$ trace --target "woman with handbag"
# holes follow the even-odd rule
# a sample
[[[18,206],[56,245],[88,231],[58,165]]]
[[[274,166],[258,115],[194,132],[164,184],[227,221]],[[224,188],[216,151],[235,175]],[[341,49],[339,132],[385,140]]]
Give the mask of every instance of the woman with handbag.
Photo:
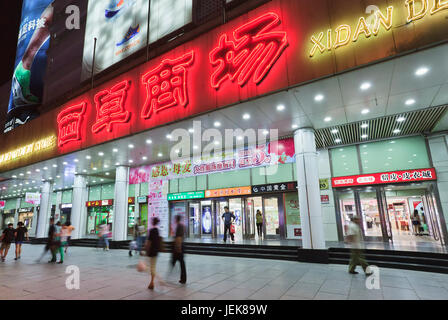
[[[156,275],[156,266],[157,258],[158,254],[161,249],[161,244],[162,240],[159,234],[159,231],[157,227],[160,221],[157,217],[152,218],[152,223],[153,227],[150,230],[145,245],[145,249],[146,253],[149,258],[150,262],[150,267],[151,279],[149,284],[148,289],[153,290],[154,288],[154,282]]]

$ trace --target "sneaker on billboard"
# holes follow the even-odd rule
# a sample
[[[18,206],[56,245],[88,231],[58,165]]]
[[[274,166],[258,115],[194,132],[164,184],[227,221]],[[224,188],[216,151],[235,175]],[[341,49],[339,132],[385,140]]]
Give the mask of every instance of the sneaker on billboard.
[[[135,4],[135,0],[109,0],[109,4],[105,10],[105,15],[106,19],[111,19],[115,17],[118,17],[125,9],[134,5]]]
[[[12,87],[13,101],[15,106],[17,107],[29,105],[34,105],[39,103],[39,99],[31,93],[30,89],[31,71],[24,68],[21,61],[16,68],[13,75],[12,83]]]
[[[126,34],[122,40],[118,43],[117,42],[116,46],[120,46],[127,42],[137,35],[140,31],[140,28],[138,24],[135,28],[129,27],[129,28]]]

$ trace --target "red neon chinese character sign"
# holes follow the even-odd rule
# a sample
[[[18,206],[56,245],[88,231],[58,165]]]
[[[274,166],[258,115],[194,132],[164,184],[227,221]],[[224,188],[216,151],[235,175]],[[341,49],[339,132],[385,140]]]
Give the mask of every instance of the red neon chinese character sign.
[[[130,117],[130,112],[125,110],[125,104],[127,96],[127,92],[132,82],[125,80],[112,87],[110,90],[103,90],[96,94],[94,99],[97,111],[97,118],[95,123],[92,127],[93,133],[97,133],[105,128],[111,133],[114,124],[125,123],[129,121]]]
[[[211,84],[213,88],[219,89],[222,83],[228,79],[233,82],[237,79],[238,86],[243,87],[252,76],[253,82],[258,85],[265,77],[286,48],[288,46],[287,33],[283,31],[273,31],[271,30],[280,25],[281,21],[278,15],[274,13],[268,13],[236,29],[233,34],[234,41],[228,39],[228,35],[224,34],[220,38],[218,47],[211,51],[209,58],[212,65],[217,67],[211,78]]]
[[[67,143],[72,141],[76,141],[81,139],[81,126],[82,122],[86,109],[87,103],[85,102],[80,103],[80,104],[68,107],[60,112],[57,117],[58,129],[58,146],[60,147]]]
[[[146,86],[147,94],[147,98],[141,113],[141,117],[144,119],[149,119],[154,112],[157,113],[165,109],[178,106],[185,108],[188,104],[187,79],[187,67],[189,67],[193,64],[194,58],[194,52],[192,51],[175,60],[167,59],[163,61],[159,66],[142,76],[142,83]]]

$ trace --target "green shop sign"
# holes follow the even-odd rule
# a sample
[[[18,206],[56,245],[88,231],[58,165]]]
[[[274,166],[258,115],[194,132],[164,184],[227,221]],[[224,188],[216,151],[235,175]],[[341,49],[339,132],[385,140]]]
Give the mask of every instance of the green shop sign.
[[[174,193],[168,194],[168,201],[180,200],[199,199],[200,199],[205,197],[205,191],[195,191],[197,192],[192,192]]]

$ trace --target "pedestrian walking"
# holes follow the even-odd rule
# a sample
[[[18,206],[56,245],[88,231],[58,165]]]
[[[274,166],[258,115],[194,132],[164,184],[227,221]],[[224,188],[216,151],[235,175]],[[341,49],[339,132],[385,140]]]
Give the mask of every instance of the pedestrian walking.
[[[182,216],[178,215],[174,218],[177,225],[176,229],[174,242],[172,255],[171,262],[171,270],[173,269],[177,261],[179,261],[181,270],[180,279],[178,283],[185,284],[187,279],[186,268],[184,258],[184,240],[185,228],[182,222]]]
[[[103,246],[103,250],[108,251],[109,249],[109,243],[108,239],[109,233],[109,226],[105,223],[104,223],[100,225],[99,235],[99,239],[98,243],[102,248]]]
[[[22,245],[26,237],[27,242],[28,240],[29,242],[28,230],[24,225],[22,221],[18,222],[16,231],[15,236],[15,259],[13,260],[17,260],[21,258],[21,255]]]
[[[64,252],[66,255],[67,251],[68,247],[69,247],[71,238],[72,231],[75,230],[75,227],[71,225],[71,221],[67,221],[62,228],[62,232]]]
[[[263,237],[262,236],[263,218],[262,214],[260,210],[257,210],[256,215],[256,219],[257,233],[259,238]]]
[[[56,263],[61,264],[62,264],[64,259],[64,249],[62,243],[62,225],[60,221],[56,222],[55,230],[56,228],[55,233],[53,245],[52,250],[54,253],[55,260],[56,260],[57,252],[59,252],[60,258],[59,262]]]
[[[6,228],[3,232],[1,238],[0,236],[1,244],[0,251],[0,255],[2,262],[4,262],[10,248],[11,244],[14,240],[15,236],[15,230],[13,227],[13,223],[9,223]]]
[[[149,258],[150,262],[150,269],[151,279],[147,289],[154,290],[154,282],[156,275],[156,266],[157,258],[158,254],[161,249],[162,240],[159,234],[159,231],[157,227],[160,221],[156,216],[152,220],[153,227],[150,229],[149,234],[146,241],[145,248],[146,253]]]
[[[47,262],[51,263],[56,262],[56,258],[54,250],[52,250],[54,246],[54,239],[56,230],[54,222],[54,218],[50,218],[50,224],[48,234],[47,243],[45,246],[44,251],[41,256],[37,261],[36,259],[36,263],[39,263],[41,259],[45,256],[46,253],[50,250],[52,254],[52,259]]]
[[[368,264],[364,257],[363,250],[363,242],[361,230],[360,225],[360,219],[355,215],[351,220],[348,227],[348,232],[347,239],[350,244],[351,242],[351,255],[349,267],[349,274],[358,274],[356,270],[357,265],[361,265],[364,271],[367,276],[371,275],[373,273],[367,272]]]
[[[146,235],[146,230],[145,226],[142,222],[141,217],[138,217],[137,222],[134,227],[135,238],[137,242],[137,248],[141,255],[141,252],[145,241]]]
[[[231,232],[231,227],[232,223],[236,220],[235,214],[234,216],[233,212],[230,212],[228,207],[226,205],[224,208],[225,212],[222,214],[222,218],[224,222],[224,237],[223,239],[224,243],[226,242],[227,238],[227,231],[228,233],[229,231],[232,242],[234,242],[234,233]]]

